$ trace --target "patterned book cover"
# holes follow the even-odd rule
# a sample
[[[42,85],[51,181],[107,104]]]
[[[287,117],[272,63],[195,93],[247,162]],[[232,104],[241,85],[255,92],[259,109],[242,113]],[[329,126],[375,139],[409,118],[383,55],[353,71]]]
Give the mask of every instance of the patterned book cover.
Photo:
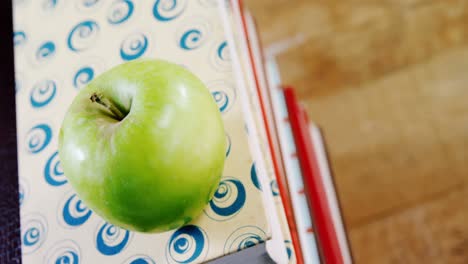
[[[14,5],[14,33],[20,197],[22,251],[23,263],[201,263],[268,240],[272,235],[265,213],[262,193],[257,186],[255,160],[249,150],[248,130],[240,98],[242,94],[235,82],[230,53],[217,1],[207,0],[79,0],[61,1],[15,0]],[[57,153],[58,131],[67,108],[81,87],[111,67],[137,58],[160,58],[185,66],[199,77],[209,88],[223,116],[228,143],[224,174],[214,199],[207,205],[201,216],[180,229],[160,234],[145,234],[127,231],[106,222],[86,207],[67,182],[60,165]]]

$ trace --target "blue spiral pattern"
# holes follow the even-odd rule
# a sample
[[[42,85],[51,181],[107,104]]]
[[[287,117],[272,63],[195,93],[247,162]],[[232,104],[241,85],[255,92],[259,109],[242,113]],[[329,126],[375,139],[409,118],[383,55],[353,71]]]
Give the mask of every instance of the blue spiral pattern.
[[[134,5],[132,1],[130,0],[118,0],[113,2],[108,12],[107,19],[108,22],[113,25],[117,25],[122,23],[128,20],[132,14],[134,10]]]
[[[39,241],[40,237],[40,230],[36,227],[31,227],[33,228],[29,228],[25,233],[23,237],[23,244],[26,246],[31,246],[35,244]]]
[[[70,50],[77,52],[82,51],[90,47],[99,35],[99,26],[95,21],[91,20],[88,20],[81,22],[74,26],[70,32],[67,39],[67,44]]]
[[[169,240],[167,245],[166,258],[168,262],[173,263],[191,263],[195,261],[200,262],[204,260],[207,251],[208,245],[208,241],[207,237],[205,233],[200,227],[193,225],[188,225],[180,228],[173,233]]]
[[[67,183],[67,180],[64,175],[60,163],[60,162],[57,150],[56,152],[52,154],[50,158],[48,159],[44,168],[44,175],[46,182],[50,185],[55,187],[63,185]]]
[[[19,204],[22,206],[25,202],[29,195],[29,187],[25,179],[25,178],[20,177],[18,182],[19,186]]]
[[[14,47],[22,45],[26,43],[27,39],[26,33],[23,31],[15,31],[13,35]]]
[[[45,10],[50,10],[54,9],[57,5],[58,4],[58,0],[45,0],[42,5],[42,8]]]
[[[25,196],[25,193],[24,188],[20,183],[19,186],[19,202],[20,206],[23,205],[24,200]]]
[[[222,114],[226,114],[231,108],[233,106],[236,99],[236,95],[235,90],[231,87],[233,86],[229,84],[222,80],[217,80],[207,84],[211,91],[213,98],[217,105],[219,110]]]
[[[221,181],[212,199],[209,203],[209,207],[205,208],[204,213],[209,217],[214,220],[219,221],[225,221],[233,217],[239,213],[243,207],[246,201],[246,191],[241,181],[235,178],[231,177],[224,177]]]
[[[151,257],[144,255],[135,255],[126,260],[123,264],[156,264],[156,263]]]
[[[275,179],[270,182],[271,189],[273,196],[278,196],[279,194],[279,190],[277,182],[277,180]]]
[[[252,162],[251,171],[250,169],[251,178],[252,182],[257,189],[262,190],[261,185],[258,178],[257,173],[255,162],[253,164]]]
[[[124,40],[121,45],[120,50],[120,55],[123,60],[128,61],[136,59],[140,57],[144,54],[147,49],[148,45],[148,40],[146,36],[144,34],[140,33],[136,33],[131,35]]]
[[[63,254],[56,259],[55,264],[78,264],[79,262],[79,258],[77,253],[73,251],[65,251],[67,252],[63,252]]]
[[[40,108],[45,106],[50,103],[56,94],[57,87],[55,82],[52,80],[45,80],[36,84],[32,89],[30,95],[30,101],[31,105],[35,108]]]
[[[217,51],[217,55],[220,60],[225,61],[230,61],[230,54],[228,50],[227,42],[225,41],[218,46]]]
[[[227,144],[226,153],[226,158],[228,157],[231,151],[231,140],[229,136],[229,135],[226,134],[226,140]]]
[[[245,226],[237,229],[230,235],[226,241],[224,248],[224,253],[227,254],[233,252],[239,251],[252,246],[256,245],[265,241],[266,234],[263,230],[258,227],[254,226]]]
[[[90,82],[94,77],[95,73],[93,68],[89,66],[85,66],[81,68],[75,73],[75,75],[73,79],[73,83],[74,87],[78,89]]]
[[[82,201],[78,198],[76,194],[72,194],[67,200],[62,210],[62,215],[65,223],[71,227],[76,227],[81,225],[85,223],[91,215],[92,211],[86,207]]]
[[[104,223],[99,229],[96,239],[96,245],[97,249],[101,254],[109,256],[118,254],[126,247],[130,239],[130,231],[126,230],[120,228],[108,223]]]
[[[187,2],[186,0],[156,0],[156,1],[153,7],[153,14],[155,18],[159,21],[163,22],[167,22],[172,20],[178,17],[184,12]]]
[[[52,264],[52,263],[59,264],[80,264],[81,255],[79,246],[73,241],[69,240],[65,240],[57,243],[51,248],[48,251],[45,258],[45,263]]]
[[[52,137],[52,130],[49,125],[45,124],[39,124],[31,128],[27,134],[27,140],[28,152],[32,154],[36,154],[40,152],[48,146]]]
[[[23,247],[22,250],[23,254],[27,254],[31,253],[35,251],[42,246],[43,243],[46,238],[47,234],[47,226],[45,221],[42,216],[35,214],[29,215],[23,218],[21,225],[21,239]]]
[[[217,71],[227,71],[231,70],[232,65],[231,64],[231,60],[229,48],[228,43],[224,40],[215,46],[211,52],[211,63]]]
[[[202,43],[203,38],[203,34],[200,30],[196,29],[188,29],[182,36],[180,40],[179,44],[182,49],[188,50],[192,50],[198,48]]]
[[[222,91],[216,91],[212,92],[212,95],[219,108],[220,112],[224,112],[228,106],[229,104],[229,97],[228,97],[226,92]]]
[[[55,44],[51,41],[47,41],[43,43],[42,43],[39,48],[36,52],[36,60],[40,62],[50,58],[56,53],[56,48]]]
[[[292,244],[290,240],[286,240],[284,241],[288,257],[288,260],[291,260],[292,254],[293,253],[292,248]]]

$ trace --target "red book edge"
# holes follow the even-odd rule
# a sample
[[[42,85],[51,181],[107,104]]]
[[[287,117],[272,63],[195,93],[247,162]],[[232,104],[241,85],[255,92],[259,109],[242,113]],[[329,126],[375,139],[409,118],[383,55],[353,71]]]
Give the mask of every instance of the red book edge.
[[[332,168],[330,166],[328,148],[323,136],[322,129],[308,119],[307,113],[305,117],[308,121],[310,134],[313,144],[320,170],[321,176],[327,195],[328,204],[334,223],[335,231],[340,248],[341,254],[345,263],[353,263],[353,257],[349,245],[349,240],[347,234],[347,229],[342,217],[342,208],[340,202],[339,195],[336,191]]]
[[[310,137],[306,113],[299,105],[296,99],[294,90],[290,87],[285,87],[284,94],[292,130],[300,164],[303,175],[304,187],[309,205],[312,213],[312,219],[319,242],[319,246],[322,259],[325,263],[334,263],[339,264],[344,262],[341,252],[327,198],[324,188],[324,184],[321,178],[313,143]]]
[[[284,207],[289,229],[291,234],[291,238],[294,250],[296,254],[296,259],[298,264],[303,264],[304,262],[297,229],[290,197],[284,175],[281,177],[282,173],[278,164],[279,160],[278,155],[275,151],[272,134],[270,130],[270,124],[267,116],[265,104],[272,103],[264,97],[267,96],[262,94],[258,77],[258,69],[254,62],[251,40],[249,38],[248,30],[244,12],[244,8],[242,0],[237,0],[239,4],[244,35],[247,41],[248,46],[249,58],[253,73],[257,92],[259,99],[262,116],[264,123],[269,148],[272,158],[274,170],[276,177],[280,196]]]

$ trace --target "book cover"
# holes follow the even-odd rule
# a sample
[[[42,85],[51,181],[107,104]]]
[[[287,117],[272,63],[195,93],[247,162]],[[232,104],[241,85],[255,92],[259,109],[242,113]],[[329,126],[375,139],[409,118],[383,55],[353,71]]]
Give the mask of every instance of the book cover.
[[[25,1],[14,1],[14,32],[20,202],[22,253],[24,263],[48,263],[62,261],[73,263],[169,263],[204,262],[271,239],[271,231],[265,214],[263,196],[257,185],[254,166],[255,158],[249,150],[249,142],[240,95],[233,71],[230,53],[217,1],[203,0],[194,1],[136,0],[97,1],[89,0],[65,1]],[[183,228],[160,234],[144,234],[125,230],[106,222],[86,207],[69,185],[61,168],[57,152],[57,137],[66,109],[80,89],[99,74],[116,65],[139,58],[160,58],[183,65],[200,78],[210,90],[222,113],[228,142],[224,173],[214,199],[208,204],[200,217],[192,220]]]
[[[289,121],[290,119],[285,100],[279,71],[274,58],[267,58],[266,69],[272,102],[275,121],[275,125],[278,135],[285,169],[289,187],[295,218],[304,259],[304,263],[320,263],[320,255],[318,247],[319,242],[316,236],[312,219],[312,213],[308,205],[307,198],[304,191],[304,186],[303,175],[297,153],[297,147],[295,142],[291,125]]]

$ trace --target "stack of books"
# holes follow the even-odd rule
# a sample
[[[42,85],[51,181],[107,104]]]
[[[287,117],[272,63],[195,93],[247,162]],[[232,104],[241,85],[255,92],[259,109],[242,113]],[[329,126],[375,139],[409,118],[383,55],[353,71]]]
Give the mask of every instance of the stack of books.
[[[273,58],[264,59],[253,18],[238,0],[227,1],[201,0],[142,0],[82,1],[14,1],[14,31],[20,203],[22,258],[24,263],[68,261],[74,263],[346,263],[352,262],[329,166],[323,138],[319,128],[310,122],[290,87],[283,87]],[[81,87],[106,70],[127,61],[144,58],[164,59],[184,66],[201,79],[211,92],[223,116],[228,144],[224,173],[215,196],[201,216],[179,229],[159,234],[144,234],[125,230],[105,221],[87,207],[73,191],[61,169],[57,153],[58,132],[66,110]]]

